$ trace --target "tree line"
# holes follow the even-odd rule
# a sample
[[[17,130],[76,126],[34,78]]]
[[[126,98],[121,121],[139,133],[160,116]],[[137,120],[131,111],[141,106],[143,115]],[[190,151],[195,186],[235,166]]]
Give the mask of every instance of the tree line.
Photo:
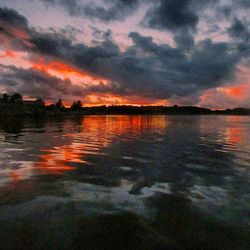
[[[61,98],[59,98],[54,104],[47,105],[43,99],[37,99],[33,101],[29,100],[24,100],[21,94],[16,93],[12,95],[3,94],[0,100],[0,113],[8,115],[24,114],[29,115],[35,114],[39,116],[45,114],[51,115],[72,114],[81,114],[110,115],[119,115],[117,114],[132,115],[132,114],[139,115],[206,115],[216,114],[221,115],[250,115],[250,109],[243,108],[239,108],[220,110],[211,110],[211,109],[193,106],[180,106],[176,105],[170,106],[144,106],[122,105],[117,105],[105,106],[107,105],[97,106],[83,107],[82,102],[79,100],[73,102],[69,108],[65,106]],[[9,109],[4,107],[9,104]]]
[[[43,99],[39,98],[33,101],[25,100],[24,100],[22,95],[19,93],[15,93],[11,95],[4,93],[3,95],[2,93],[2,98],[0,98],[1,103],[8,105],[9,104],[23,104],[34,103],[32,104],[42,107],[46,107],[45,102]],[[65,106],[61,98],[59,98],[56,102],[47,106],[48,109],[65,109]],[[80,110],[82,107],[82,101],[78,100],[73,102],[70,107],[71,110]]]

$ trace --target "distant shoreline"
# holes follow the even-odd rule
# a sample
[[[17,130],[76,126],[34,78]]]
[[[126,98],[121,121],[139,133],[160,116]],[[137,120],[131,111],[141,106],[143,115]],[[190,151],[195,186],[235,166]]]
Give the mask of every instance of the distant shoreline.
[[[39,117],[43,117],[50,116],[48,117],[69,116],[94,115],[246,115],[250,115],[250,109],[242,108],[240,107],[231,109],[217,110],[213,110],[206,108],[194,106],[180,106],[176,105],[170,106],[147,106],[119,105],[105,106],[107,105],[85,107],[80,100],[73,102],[70,107],[65,107],[61,98],[55,104],[46,105],[44,99],[28,100],[23,99],[22,95],[18,93],[12,94],[14,95],[3,94],[0,100],[0,117]]]
[[[0,105],[0,118],[9,117],[61,117],[63,116],[68,117],[72,116],[95,115],[227,115],[250,116],[250,109],[243,108],[239,108],[220,110],[214,110],[193,106],[131,106],[127,105],[117,106],[105,106],[83,107],[79,107],[78,109],[74,110],[70,108],[61,107],[59,108],[48,106],[35,105],[31,106],[20,103],[13,104],[5,104]]]

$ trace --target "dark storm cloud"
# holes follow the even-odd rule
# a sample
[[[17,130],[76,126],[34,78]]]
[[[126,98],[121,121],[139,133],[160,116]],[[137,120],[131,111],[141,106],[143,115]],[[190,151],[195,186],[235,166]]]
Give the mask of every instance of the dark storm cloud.
[[[30,46],[28,42],[28,38],[31,31],[28,26],[28,22],[27,19],[16,11],[12,9],[6,8],[0,8],[0,45],[1,47],[10,48],[14,48],[17,50],[22,50]]]
[[[250,34],[249,25],[246,23],[238,19],[235,19],[232,24],[227,30],[229,35],[230,36],[237,42],[239,51],[243,53],[243,56],[249,56],[250,54]]]
[[[63,96],[82,96],[90,94],[115,93],[119,93],[120,91],[118,84],[112,83],[106,85],[101,82],[97,85],[88,85],[83,83],[80,85],[76,85],[72,83],[69,79],[63,80],[47,73],[43,71],[41,71],[31,68],[26,69],[22,68],[18,68],[14,66],[7,66],[0,64],[0,83],[5,89],[9,93],[18,92],[28,96],[36,97],[53,100]]]
[[[228,32],[231,37],[239,39],[248,41],[250,38],[250,33],[248,29],[247,25],[240,20],[239,19],[235,19],[233,23],[229,29],[228,28]]]
[[[214,43],[210,40],[206,40],[198,44],[197,48],[193,49],[191,56],[187,57],[182,49],[176,49],[166,45],[158,45],[153,42],[151,38],[147,38],[143,37],[137,33],[132,33],[131,36],[134,42],[134,48],[130,49],[133,56],[130,60],[130,72],[134,72],[133,76],[139,83],[141,78],[143,83],[149,90],[158,95],[157,97],[170,97],[174,95],[184,96],[193,93],[198,93],[200,90],[218,86],[233,76],[236,64],[239,60],[239,55],[230,53],[229,45],[222,43]],[[140,58],[140,50],[142,50],[142,55],[147,54],[149,56]]]
[[[199,22],[200,15],[205,8],[211,5],[212,1],[215,4],[219,1],[215,0],[213,1],[209,0],[160,0],[155,2],[148,10],[144,19],[141,23],[144,27],[148,27],[161,30],[170,31],[174,34],[174,40],[177,46],[181,48],[186,50],[190,50],[194,44],[194,36],[197,31],[197,26]]]
[[[217,15],[217,17],[226,17],[229,21],[230,19],[230,17],[237,17],[241,19],[245,17],[245,13],[247,17],[248,15],[249,17],[248,12],[247,15],[246,13],[250,7],[250,1],[248,0],[230,0],[226,1],[221,1],[220,4],[216,5]]]
[[[122,20],[127,16],[131,14],[137,9],[139,2],[140,1],[134,0],[117,0],[112,2],[114,3],[109,7],[105,7],[97,5],[96,6],[90,5],[85,6],[84,9],[84,14],[91,18],[96,18],[102,21],[107,22],[115,20]]]
[[[197,88],[201,88],[206,89],[211,87],[215,87],[219,86],[225,82],[233,79],[237,64],[241,58],[237,52],[232,52],[229,44],[221,42],[212,42],[209,38],[200,42],[194,50],[192,55],[188,62],[184,67],[183,71],[189,72],[186,76],[189,81],[197,84]]]
[[[59,35],[56,33],[45,33],[43,34],[35,33],[31,39],[31,43],[34,44],[34,50],[46,55],[60,56],[63,52],[62,50],[66,50],[70,47],[72,43],[71,40],[68,39],[61,36],[61,34]]]
[[[187,31],[188,32],[182,32],[178,33],[178,31],[174,38],[175,44],[176,42],[177,47],[185,50],[189,50],[193,47],[195,43],[194,38],[192,33],[191,35],[191,33]]]
[[[12,66],[5,66],[0,64],[0,82],[1,86],[4,86],[6,91],[10,93],[19,92],[25,95],[36,97],[40,97],[46,99],[55,99],[59,96],[79,96],[84,95],[89,93],[93,90],[85,86],[74,85],[69,79],[63,80],[56,77],[50,75],[45,72],[37,70],[30,68],[29,69],[19,68]],[[96,91],[100,91],[97,88]]]
[[[85,33],[84,32],[84,30],[77,28],[76,28],[72,26],[68,25],[65,27],[61,28],[58,30],[51,28],[50,27],[51,31],[58,33],[62,33],[61,34],[69,39],[74,42],[77,40],[77,35]]]
[[[90,47],[83,44],[74,44],[68,39],[59,37],[55,34],[40,34],[32,39],[35,51],[45,55],[55,57],[70,63],[92,75],[109,80],[111,84],[104,90],[114,93],[124,95],[135,94],[158,98],[168,98],[174,95],[183,96],[193,94],[205,89],[218,86],[233,77],[236,65],[240,59],[239,53],[231,52],[230,47],[227,43],[215,43],[210,40],[202,41],[193,48],[189,57],[185,53],[185,48],[174,48],[164,44],[161,45],[154,43],[152,37],[144,37],[138,33],[134,32],[129,35],[133,42],[133,46],[129,47],[125,52],[121,52],[117,46],[111,40],[107,39],[98,46]],[[190,44],[193,45],[191,40]]]
[[[238,0],[236,1],[235,2],[235,3],[244,8],[250,8],[250,1],[248,0]]]
[[[106,40],[98,46],[92,47],[87,46],[81,43],[75,43],[73,44],[71,40],[60,35],[59,36],[55,33],[44,33],[42,34],[35,34],[31,41],[34,46],[34,51],[45,55],[57,57],[78,66],[79,67],[84,69],[93,74],[95,74],[97,66],[99,61],[104,60],[108,58],[113,57],[119,54],[119,47],[109,40]]]
[[[198,17],[197,10],[206,2],[202,0],[200,1],[192,0],[159,0],[154,4],[152,8],[150,8],[144,20],[144,24],[152,28],[163,29],[174,31],[183,28],[195,30],[199,20],[199,15]],[[208,2],[210,1],[205,1]]]
[[[4,8],[0,8],[0,23],[12,24],[13,25],[18,26],[27,27],[28,22],[26,18],[22,15],[20,14],[16,11],[12,9]]]
[[[105,22],[108,22],[116,20],[122,20],[126,17],[134,12],[137,8],[139,4],[139,0],[104,0],[102,4],[95,4],[94,2],[88,3],[78,0],[74,0],[70,1],[66,0],[40,0],[44,2],[44,3],[56,6],[62,6],[70,15],[75,16],[86,16],[90,18],[98,19]]]
[[[99,40],[112,39],[112,31],[109,29],[105,31],[99,29],[93,26],[89,26],[92,30],[92,35],[94,38]]]
[[[160,1],[155,1],[153,5],[148,10],[142,24],[147,27],[163,30],[168,30],[174,32],[178,31],[187,32],[185,31],[192,32],[196,32],[197,26],[203,10],[209,7],[213,8],[220,1],[216,0],[158,0]]]
[[[6,66],[0,65],[0,68],[2,68],[0,77],[1,85],[4,86],[7,92],[18,92],[22,93],[26,95],[34,96],[38,96],[44,98],[49,98],[56,94],[63,94],[68,93],[68,95],[71,91],[71,84],[69,80],[64,81],[55,77],[51,76],[46,73],[32,69],[27,69],[19,68],[12,66]]]
[[[56,53],[57,42],[52,43],[56,39],[62,43],[71,43],[75,41],[76,35],[83,31],[71,26],[67,26],[57,31],[52,28],[50,28],[48,33],[43,34],[41,38],[36,39],[36,38],[40,36],[41,30],[37,30],[29,26],[27,19],[16,11],[12,9],[6,8],[0,8],[0,43],[6,48],[12,48],[16,50],[24,50],[31,51],[34,49],[33,46],[37,46],[42,51],[44,47],[44,51],[46,54],[46,51],[51,54],[52,52]],[[50,34],[53,34],[53,39],[50,39]],[[36,42],[33,43],[34,38]]]
[[[69,0],[71,1],[65,0],[40,0],[40,1],[45,3],[46,4],[54,6],[61,6],[66,9],[69,14],[72,15],[80,15],[82,6],[81,3],[81,1],[77,0]]]
[[[96,45],[92,46],[88,46],[82,43],[77,43],[62,33],[52,32],[43,33],[33,29],[30,33],[29,43],[33,46],[26,48],[31,54],[40,55],[51,60],[59,60],[74,66],[91,75],[108,80],[108,84],[101,83],[96,86],[84,86],[80,87],[71,83],[69,80],[61,80],[39,71],[14,68],[10,68],[2,74],[1,83],[7,89],[19,91],[25,94],[35,94],[41,91],[45,95],[52,96],[56,93],[66,95],[84,95],[90,93],[106,93],[117,94],[125,96],[131,95],[135,95],[153,98],[165,99],[180,96],[185,97],[197,95],[200,91],[219,86],[233,79],[237,64],[241,61],[242,55],[238,50],[232,49],[231,43],[214,42],[209,39],[198,42],[194,44],[191,34],[187,33],[185,37],[177,32],[175,38],[178,47],[174,48],[166,44],[158,44],[154,42],[152,37],[147,37],[143,36],[137,32],[130,33],[129,36],[133,44],[124,51],[120,51],[119,47],[113,42],[111,36],[103,36],[103,41]],[[232,27],[231,32],[239,30]]]

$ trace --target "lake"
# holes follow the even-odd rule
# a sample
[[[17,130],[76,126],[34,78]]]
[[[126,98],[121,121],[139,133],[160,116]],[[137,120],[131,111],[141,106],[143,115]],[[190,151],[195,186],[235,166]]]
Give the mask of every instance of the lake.
[[[0,249],[6,249],[180,249],[249,249],[250,203],[250,116],[116,116],[90,116],[67,118],[50,118],[38,120],[14,118],[0,121]]]

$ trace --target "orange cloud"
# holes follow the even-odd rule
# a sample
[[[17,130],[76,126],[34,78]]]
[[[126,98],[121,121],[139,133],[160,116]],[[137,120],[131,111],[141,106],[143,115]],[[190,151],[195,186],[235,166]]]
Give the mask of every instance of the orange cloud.
[[[105,84],[107,81],[106,79],[100,78],[93,76],[86,72],[68,63],[58,60],[44,58],[40,57],[38,60],[34,60],[31,62],[31,66],[33,69],[43,71],[49,74],[57,77],[64,80],[66,79],[70,79],[73,83],[81,84],[83,83],[89,85],[97,85],[101,82]]]
[[[84,97],[84,105],[86,106],[90,106],[109,105],[167,105],[169,104],[167,100],[160,100],[151,98],[147,98],[139,96],[124,96],[111,94],[107,93],[108,94],[92,94]]]
[[[5,50],[1,56],[0,54],[0,58],[7,58],[5,57],[10,58],[16,58],[17,56],[16,52],[11,50],[6,50],[6,52]]]
[[[43,59],[41,57],[38,61],[33,63],[32,68],[50,73],[52,71],[54,71],[66,77],[67,76],[71,74],[74,74],[78,76],[85,77],[87,74],[70,65],[60,61],[51,61],[47,62]]]
[[[220,87],[208,90],[203,92],[204,93],[200,96],[200,100],[199,105],[205,107],[213,108],[216,109],[229,108],[240,107],[238,106],[245,107],[249,107],[250,88],[249,84],[245,83],[243,83],[236,86],[230,87],[228,86]]]
[[[245,85],[240,85],[242,86],[230,87],[221,88],[222,90],[223,91],[224,91],[229,95],[233,97],[243,97],[245,95],[247,88]]]
[[[1,51],[0,49],[0,54],[1,64],[6,65],[11,65],[16,67],[29,68],[31,67],[31,64],[29,60],[28,59],[28,54],[27,52],[11,50],[5,50]]]
[[[68,78],[74,83],[95,84],[99,84],[99,82],[105,83],[107,80],[93,76],[92,76],[82,70],[81,70],[74,66],[59,60],[50,59],[41,57],[37,59],[35,56],[31,61],[28,52],[23,52],[12,50],[4,50],[0,55],[1,63],[5,65],[13,65],[17,67],[30,68],[41,71],[46,72],[46,73],[64,80]]]
[[[24,48],[32,48],[35,46],[29,41],[31,37],[28,30],[21,26],[17,25],[10,25],[0,21],[0,26],[3,27],[3,31],[0,35],[0,41],[5,48],[19,48],[17,49]]]

